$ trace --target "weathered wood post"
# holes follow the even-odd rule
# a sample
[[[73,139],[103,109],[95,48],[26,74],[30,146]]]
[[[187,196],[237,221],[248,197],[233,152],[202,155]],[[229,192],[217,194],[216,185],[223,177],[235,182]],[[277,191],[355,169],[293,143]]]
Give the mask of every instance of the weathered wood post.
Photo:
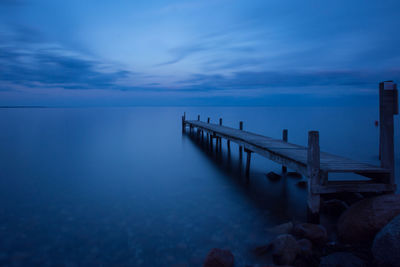
[[[251,157],[251,153],[253,152],[247,149],[245,149],[246,154],[247,152],[246,167],[245,173],[246,175],[246,181],[249,182],[250,169]]]
[[[207,130],[206,134],[207,138],[207,142],[209,142],[210,138],[210,136]],[[210,119],[208,116],[207,121],[208,125],[210,123]]]
[[[288,140],[288,130],[286,129],[284,129],[282,135],[282,140],[285,142],[289,141]],[[287,174],[287,168],[286,166],[282,166],[282,174],[285,175]]]
[[[242,162],[243,154],[243,147],[241,146],[239,146],[239,158],[240,162]],[[243,130],[243,121],[240,121],[239,124],[239,129],[242,130]]]
[[[381,167],[390,170],[390,176],[389,181],[385,181],[391,184],[395,184],[394,155],[394,115],[398,114],[398,94],[397,85],[392,81],[386,81],[379,84],[379,100],[380,108],[379,106],[380,120],[380,151]]]
[[[314,188],[320,185],[320,156],[319,135],[319,131],[309,131],[308,136],[308,144],[307,163],[308,185],[308,221],[314,223],[319,223],[320,198],[320,195],[314,193]]]
[[[219,147],[219,150],[221,153],[222,149],[222,137],[219,137],[219,145],[218,143]],[[222,118],[220,118],[219,121],[219,125],[222,126]]]
[[[184,112],[184,115],[182,117],[182,133],[185,133],[185,120],[186,112]]]
[[[200,121],[200,116],[199,114],[197,120]]]

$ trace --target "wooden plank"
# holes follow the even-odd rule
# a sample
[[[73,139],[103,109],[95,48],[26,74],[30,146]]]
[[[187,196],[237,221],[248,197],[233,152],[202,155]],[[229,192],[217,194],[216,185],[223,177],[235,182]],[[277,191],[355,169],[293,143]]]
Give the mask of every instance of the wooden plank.
[[[393,192],[396,190],[396,186],[391,184],[375,183],[345,183],[348,181],[340,181],[340,183],[334,184],[322,185],[318,185],[312,188],[312,193],[317,194],[326,194],[344,192]]]

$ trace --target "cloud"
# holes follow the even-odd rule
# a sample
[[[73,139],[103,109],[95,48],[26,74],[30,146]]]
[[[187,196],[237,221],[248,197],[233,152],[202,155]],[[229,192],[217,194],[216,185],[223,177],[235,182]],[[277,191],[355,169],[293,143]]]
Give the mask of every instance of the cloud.
[[[342,94],[344,93],[363,94],[367,92],[373,92],[377,87],[377,82],[390,79],[400,80],[400,70],[377,72],[343,70],[321,71],[297,72],[237,72],[230,76],[197,74],[188,79],[180,81],[181,89],[196,91],[220,91],[227,90],[232,92],[237,91],[250,91],[258,90],[259,94],[272,93],[284,93],[289,91],[295,94],[305,93],[309,87],[308,91],[317,94]]]
[[[48,43],[41,37],[40,33],[28,27],[19,26],[14,28],[11,34],[1,34],[0,39],[5,40],[0,46],[0,83],[2,88],[11,84],[22,85],[28,87],[60,87],[66,89],[118,89],[120,86],[123,90],[125,86],[119,85],[119,81],[135,75],[133,72],[115,67],[96,60],[92,59],[85,55],[64,48],[58,45]]]

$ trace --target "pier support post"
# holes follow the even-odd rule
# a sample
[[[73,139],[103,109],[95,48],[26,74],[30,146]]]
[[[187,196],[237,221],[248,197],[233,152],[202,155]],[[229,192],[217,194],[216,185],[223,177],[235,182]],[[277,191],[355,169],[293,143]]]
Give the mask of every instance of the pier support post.
[[[208,125],[210,122],[210,118],[208,116],[207,121]],[[207,139],[209,139],[209,133],[207,131]]]
[[[242,162],[243,154],[243,147],[241,146],[239,146],[239,157],[240,163]],[[239,124],[239,129],[242,130],[243,130],[243,121],[240,121]]]
[[[286,129],[283,130],[282,139],[285,142],[289,141],[288,140],[288,130]],[[286,177],[287,172],[287,168],[286,166],[282,166],[282,175],[285,175]]]
[[[249,150],[245,149],[246,154],[247,152],[246,167],[245,173],[246,177],[246,180],[248,183],[249,179],[250,171],[251,155],[252,152]]]
[[[227,145],[228,155],[230,155],[230,140],[227,140]]]
[[[182,117],[182,133],[185,133],[185,118],[186,114],[184,111],[184,115]]]
[[[307,163],[308,185],[308,201],[307,199],[308,207],[308,221],[314,223],[319,223],[320,199],[320,194],[314,194],[313,191],[314,187],[320,185],[320,156],[319,135],[319,131],[310,131],[308,134],[308,144]]]
[[[394,115],[398,114],[398,95],[397,84],[393,83],[393,81],[387,81],[379,83],[379,101],[380,107],[379,106],[380,121],[380,146],[379,144],[380,153],[381,167],[390,170],[390,174],[389,181],[385,181],[390,184],[395,184],[394,155]]]

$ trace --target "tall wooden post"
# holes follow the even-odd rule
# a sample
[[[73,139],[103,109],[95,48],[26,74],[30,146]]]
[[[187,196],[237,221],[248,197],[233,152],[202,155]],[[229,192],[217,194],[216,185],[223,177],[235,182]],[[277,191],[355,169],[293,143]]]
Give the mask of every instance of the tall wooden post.
[[[219,125],[222,126],[222,118],[220,118],[219,121]]]
[[[239,158],[240,162],[242,162],[243,154],[243,147],[241,146],[239,146]],[[239,129],[242,130],[243,130],[243,121],[240,121],[239,124]]]
[[[288,140],[288,130],[286,129],[283,130],[282,139],[285,142],[289,141]],[[287,168],[286,166],[282,166],[282,174],[285,175],[287,174]]]
[[[197,120],[200,121],[200,116],[199,114]]]
[[[308,135],[308,144],[307,163],[308,185],[308,221],[314,223],[319,223],[320,199],[320,194],[313,194],[313,187],[320,185],[320,156],[319,135],[319,131],[310,131]]]
[[[393,81],[387,81],[379,83],[379,100],[380,108],[379,106],[380,120],[380,151],[381,167],[390,170],[390,177],[388,183],[395,184],[394,143],[394,115],[398,114],[398,95],[397,84],[393,83]]]

